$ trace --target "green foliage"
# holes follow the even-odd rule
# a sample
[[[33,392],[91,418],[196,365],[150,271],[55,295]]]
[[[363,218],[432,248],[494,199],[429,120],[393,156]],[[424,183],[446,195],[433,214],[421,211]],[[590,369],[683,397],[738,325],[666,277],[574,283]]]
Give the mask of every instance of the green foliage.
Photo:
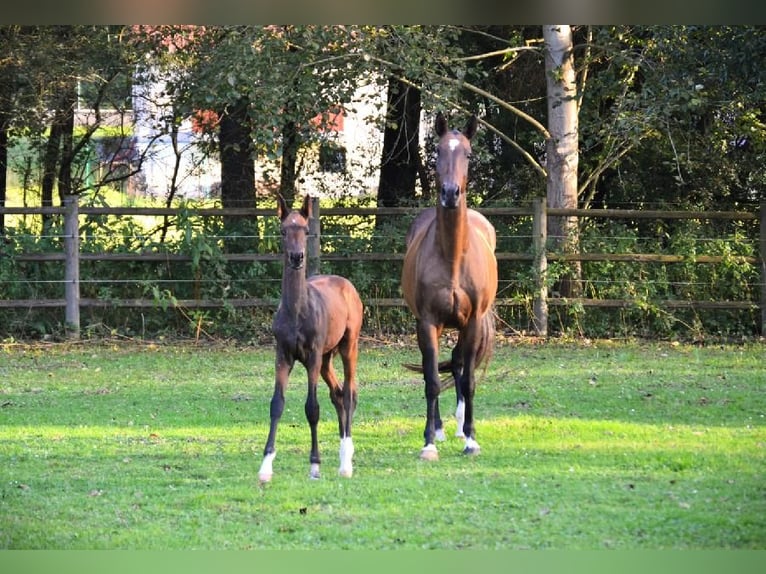
[[[165,131],[198,110],[223,111],[229,103],[247,98],[256,148],[261,157],[281,157],[280,127],[288,120],[300,126],[303,146],[310,147],[322,139],[322,125],[309,121],[347,101],[360,81],[382,83],[393,73],[422,90],[425,111],[476,112],[496,130],[481,129],[475,141],[470,180],[472,205],[520,205],[545,194],[545,181],[518,149],[543,162],[546,144],[538,127],[512,111],[512,107],[540,120],[546,113],[544,70],[539,26],[480,25],[286,26],[5,26],[0,28],[0,80],[9,98],[0,113],[10,113],[11,163],[23,176],[19,184],[34,194],[39,171],[34,160],[45,142],[46,124],[62,89],[81,79],[83,105],[93,105],[101,97],[122,109],[132,70],[138,83],[167,79],[172,113],[155,119]],[[751,209],[764,199],[766,155],[764,56],[766,52],[763,30],[756,26],[619,26],[575,26],[576,61],[582,85],[579,119],[581,203],[585,205],[706,209]],[[589,262],[583,265],[585,295],[634,301],[633,307],[611,310],[576,307],[563,308],[556,330],[595,336],[632,335],[675,336],[682,332],[698,335],[749,336],[758,331],[755,311],[698,311],[663,308],[662,300],[755,300],[756,269],[738,257],[755,255],[756,227],[748,224],[732,229],[694,222],[661,224],[641,222],[585,226],[581,243],[585,252],[664,253],[685,256],[680,264]],[[194,331],[225,337],[264,329],[269,312],[238,312],[230,307],[191,313],[171,304],[188,298],[277,297],[280,264],[225,263],[223,254],[236,243],[239,251],[279,252],[271,217],[257,223],[257,229],[234,229],[221,219],[183,216],[173,222],[165,238],[125,219],[93,217],[84,223],[83,252],[145,252],[190,255],[191,263],[82,263],[83,295],[104,300],[149,296],[158,302],[153,310],[91,309],[87,320],[127,334]],[[7,298],[60,298],[62,268],[58,263],[17,261],[14,254],[60,252],[60,222],[54,221],[53,234],[42,238],[33,223],[9,224],[0,265],[0,293]],[[327,254],[401,253],[407,221],[402,217],[376,229],[369,219],[323,221],[323,248]],[[367,298],[398,298],[398,266],[386,261],[324,261],[323,270],[349,276]],[[527,262],[502,262],[499,295],[519,303],[497,311],[511,329],[528,330],[534,277]],[[45,337],[62,332],[58,310],[3,311],[3,332]],[[529,253],[529,219],[496,221],[500,251]],[[99,188],[86,171],[98,137],[118,139],[131,132],[101,127],[75,159],[75,177],[84,189]],[[412,319],[405,310],[368,308],[368,327],[397,332],[410,330]],[[554,262],[548,276],[551,288],[567,268]],[[695,256],[723,256],[723,263],[695,264]],[[328,190],[341,197],[359,186],[350,182],[341,190]],[[382,108],[364,121],[382,123]],[[75,146],[86,133],[79,127],[75,132]],[[431,150],[424,136],[426,161]]]
[[[757,266],[740,258],[754,255],[755,244],[750,235],[744,233],[742,224],[732,224],[725,237],[715,225],[682,219],[668,226],[658,222],[651,236],[646,226],[614,222],[592,224],[582,231],[581,248],[583,253],[649,254],[682,256],[682,262],[590,261],[583,263],[583,295],[588,298],[625,300],[634,303],[634,308],[621,309],[616,313],[592,310],[580,313],[580,330],[596,336],[634,336],[673,337],[682,334],[693,336],[739,337],[757,332],[757,313],[754,308],[748,311],[668,309],[664,303],[668,301],[750,301],[757,306],[759,294],[755,289],[759,279]],[[696,263],[699,256],[721,256],[721,263]]]

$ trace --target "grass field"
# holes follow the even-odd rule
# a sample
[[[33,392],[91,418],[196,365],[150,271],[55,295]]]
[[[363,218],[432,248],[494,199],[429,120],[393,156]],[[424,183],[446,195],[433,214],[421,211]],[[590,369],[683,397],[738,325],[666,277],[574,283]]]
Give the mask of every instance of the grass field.
[[[413,340],[394,343],[364,343],[359,366],[360,397],[354,429],[355,473],[351,480],[337,477],[338,446],[336,417],[323,386],[321,393],[320,445],[323,457],[321,480],[308,479],[309,434],[303,411],[305,371],[298,365],[293,373],[278,439],[273,482],[259,486],[257,472],[268,427],[269,401],[273,385],[273,351],[269,348],[109,342],[49,345],[5,344],[0,350],[0,548],[9,549],[502,549],[766,549],[766,373],[763,344],[697,347],[666,343],[562,343],[500,342],[488,370],[479,377],[476,399],[479,457],[463,457],[451,415],[446,418],[448,437],[435,464],[419,461],[425,410],[422,383],[400,364],[419,360]],[[443,412],[452,414],[455,391],[449,390],[443,400]]]

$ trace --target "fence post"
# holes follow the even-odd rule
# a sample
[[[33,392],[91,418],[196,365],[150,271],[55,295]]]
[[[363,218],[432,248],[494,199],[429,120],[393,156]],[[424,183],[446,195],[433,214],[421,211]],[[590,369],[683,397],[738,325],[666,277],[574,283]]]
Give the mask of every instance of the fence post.
[[[314,275],[320,273],[320,206],[318,197],[311,197],[311,216],[309,220],[308,252],[307,271],[308,276]]]
[[[760,295],[761,319],[761,336],[766,336],[766,201],[760,203],[760,245],[759,249],[760,267],[760,282],[761,286]]]
[[[63,198],[64,214],[64,235],[65,269],[64,277],[65,287],[65,330],[66,338],[74,340],[79,339],[80,331],[80,296],[79,273],[79,220],[78,197],[74,195],[68,195]]]
[[[532,233],[534,258],[533,263],[533,275],[535,279],[535,286],[533,302],[533,325],[538,336],[547,337],[548,331],[547,279],[547,256],[546,252],[547,238],[547,203],[545,198],[536,198],[533,202],[533,228]]]

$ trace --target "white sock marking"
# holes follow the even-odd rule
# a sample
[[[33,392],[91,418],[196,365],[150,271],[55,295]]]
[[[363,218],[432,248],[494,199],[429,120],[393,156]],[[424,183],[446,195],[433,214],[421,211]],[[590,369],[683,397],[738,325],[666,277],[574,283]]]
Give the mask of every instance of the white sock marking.
[[[465,420],[465,403],[463,399],[459,399],[455,413],[456,422],[457,426],[455,436],[458,437],[465,437],[463,428]]]
[[[339,454],[340,460],[339,475],[345,477],[351,477],[353,473],[353,469],[352,460],[354,452],[354,446],[351,436],[345,437],[340,441],[340,447]]]
[[[259,480],[262,482],[269,482],[273,475],[273,461],[276,455],[276,452],[273,452],[264,456],[261,466],[259,470]]]

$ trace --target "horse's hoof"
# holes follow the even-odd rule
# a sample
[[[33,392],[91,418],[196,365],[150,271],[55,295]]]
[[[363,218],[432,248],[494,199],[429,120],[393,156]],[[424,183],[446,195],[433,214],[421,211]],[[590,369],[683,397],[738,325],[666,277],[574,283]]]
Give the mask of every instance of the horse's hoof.
[[[463,454],[468,455],[475,455],[479,454],[480,450],[480,446],[475,440],[470,438],[466,438],[465,445],[463,450]]]
[[[420,459],[428,461],[437,461],[439,458],[438,451],[434,444],[429,444],[422,448],[420,454]]]
[[[309,475],[312,480],[318,480],[320,477],[320,471],[319,464],[313,463],[312,462],[310,469],[310,475]]]
[[[346,478],[351,478],[353,474],[353,470],[349,468],[350,469],[339,469],[339,476]]]
[[[259,475],[259,481],[261,484],[265,484],[270,482],[271,480],[273,475],[271,473],[267,474],[266,473],[262,473],[260,474]]]

